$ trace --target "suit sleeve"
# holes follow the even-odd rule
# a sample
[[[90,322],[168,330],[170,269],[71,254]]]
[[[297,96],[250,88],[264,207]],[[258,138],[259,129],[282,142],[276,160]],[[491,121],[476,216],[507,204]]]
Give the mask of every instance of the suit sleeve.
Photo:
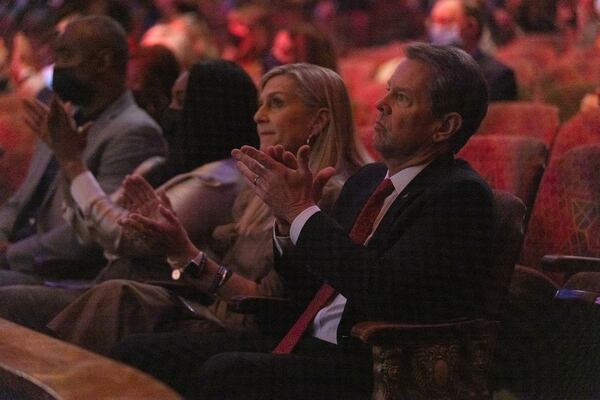
[[[388,246],[384,249],[377,250],[353,244],[345,231],[330,218],[322,213],[317,213],[309,219],[301,233],[297,244],[308,270],[330,283],[349,300],[359,319],[396,319],[422,321],[454,318],[479,313],[481,304],[481,288],[489,263],[489,252],[493,227],[493,208],[490,192],[478,182],[466,181],[450,184],[445,187],[432,189],[425,200],[406,212],[415,214],[406,223],[393,225]]]
[[[319,274],[315,274],[306,268],[303,253],[297,246],[288,247],[281,255],[274,245],[274,266],[285,288],[286,294],[289,297],[302,309],[312,298],[324,280]],[[318,213],[324,216],[330,214],[337,218],[336,211],[344,207],[343,199],[348,197],[345,194],[348,186],[344,184],[343,180],[339,179],[327,185],[324,197],[319,204],[322,212]],[[342,228],[338,226],[334,219],[328,218],[328,221],[342,232]],[[350,177],[348,182],[352,181],[355,177]]]
[[[159,131],[150,125],[145,125],[133,129],[123,134],[117,135],[104,143],[102,148],[95,157],[91,159],[88,166],[105,192],[110,193],[117,189],[126,174],[130,173],[138,165],[149,157],[166,154],[166,145]],[[35,269],[42,263],[53,260],[90,260],[90,264],[101,262],[101,248],[96,244],[81,244],[72,228],[65,222],[61,222],[49,231],[35,235],[10,245],[7,251],[7,259],[13,269],[23,271],[34,271],[38,273],[45,273]]]

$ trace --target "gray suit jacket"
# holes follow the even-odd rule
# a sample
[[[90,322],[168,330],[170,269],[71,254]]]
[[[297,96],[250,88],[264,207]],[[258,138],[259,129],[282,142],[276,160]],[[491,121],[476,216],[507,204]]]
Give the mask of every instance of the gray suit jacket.
[[[166,145],[158,125],[141,109],[135,103],[132,95],[128,90],[108,107],[95,121],[90,130],[84,156],[85,162],[107,194],[118,188],[124,176],[149,157],[166,154]],[[100,246],[93,244],[81,244],[73,230],[62,218],[63,201],[71,201],[67,182],[63,175],[59,172],[47,192],[42,204],[36,226],[36,234],[10,245],[6,255],[11,269],[26,272],[33,272],[41,275],[62,278],[72,278],[68,276],[61,276],[60,271],[41,271],[39,266],[52,260],[67,260],[78,264],[83,268],[100,267],[103,263]],[[39,142],[36,149],[27,175],[22,185],[17,191],[0,209],[0,239],[7,239],[19,214],[30,199],[52,156],[50,149],[44,143]],[[92,277],[97,270],[88,272]]]

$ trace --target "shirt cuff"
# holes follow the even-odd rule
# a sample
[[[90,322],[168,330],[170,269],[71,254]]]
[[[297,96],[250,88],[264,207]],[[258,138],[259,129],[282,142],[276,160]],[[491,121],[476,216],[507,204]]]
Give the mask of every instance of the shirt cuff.
[[[276,228],[276,224],[273,224],[273,241],[278,252],[280,256],[281,255],[283,254],[283,249],[287,247],[291,247],[293,244],[289,236],[285,236],[277,235]]]
[[[70,190],[73,198],[84,215],[88,215],[91,204],[98,199],[106,196],[96,179],[90,171],[85,171],[74,178],[71,184]]]
[[[311,216],[320,211],[321,211],[319,207],[315,205],[307,208],[300,213],[292,222],[290,229],[290,239],[294,245],[297,243],[299,236],[305,224]]]

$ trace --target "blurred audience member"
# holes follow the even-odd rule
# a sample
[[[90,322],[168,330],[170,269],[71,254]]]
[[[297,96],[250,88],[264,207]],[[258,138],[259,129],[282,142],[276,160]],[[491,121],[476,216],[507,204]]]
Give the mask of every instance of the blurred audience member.
[[[482,9],[476,0],[438,0],[432,8],[428,22],[428,33],[431,43],[437,45],[448,45],[460,47],[467,52],[474,58],[481,68],[489,88],[489,101],[496,101],[517,100],[517,87],[515,75],[513,70],[482,50],[479,45],[484,26]]]
[[[581,99],[580,111],[585,112],[589,110],[600,110],[600,87],[597,87],[595,93],[586,94],[582,100]]]
[[[265,69],[269,70],[276,66],[300,62],[313,64],[328,68],[335,71],[337,70],[337,57],[332,43],[327,35],[315,26],[307,23],[288,28],[280,29],[275,35],[270,53],[265,58]]]
[[[142,37],[140,43],[141,46],[149,46],[160,45],[169,49],[175,56],[182,69],[188,69],[193,63],[194,59],[192,49],[192,44],[188,35],[181,25],[173,25],[166,23],[159,23],[147,30]]]
[[[162,45],[170,49],[175,55],[183,69],[187,69],[194,63],[209,58],[216,58],[218,55],[218,51],[212,37],[212,34],[204,21],[200,20],[196,14],[191,12],[174,14],[169,21],[160,22],[149,28],[143,35],[139,44],[147,46],[152,45]]]
[[[506,44],[516,37],[524,34],[523,29],[518,25],[517,20],[521,3],[522,0],[500,0],[492,3],[488,3],[489,7],[487,11],[487,19],[492,39],[496,46],[502,46]]]
[[[131,90],[138,105],[143,109],[156,121],[160,124],[162,122],[163,114],[171,102],[171,92],[173,85],[179,74],[180,69],[177,61],[172,52],[163,46],[157,45],[153,46],[143,46],[138,48],[131,56],[128,64],[127,73],[127,86]]]
[[[10,61],[10,80],[12,91],[20,96],[30,98],[37,98],[46,103],[50,100],[51,93],[44,79],[42,68],[37,59],[37,55],[26,36],[19,32],[13,38],[13,43]]]
[[[237,62],[257,82],[265,71],[265,60],[271,47],[273,38],[273,28],[269,12],[266,8],[256,5],[250,5],[232,9],[227,16],[227,27],[229,39],[221,54],[223,58]]]
[[[31,10],[24,16],[19,26],[20,30],[13,36],[10,60],[10,88],[20,96],[32,98],[37,97],[40,101],[49,102],[50,92],[48,88],[52,81],[47,78],[51,75],[52,53],[52,47],[55,36],[55,16],[49,8],[38,7]]]
[[[548,33],[557,32],[556,19],[557,13],[556,15],[557,7],[556,9],[557,0],[522,0],[519,7],[517,18],[518,23],[526,33],[531,33],[535,32],[540,33]]]
[[[592,0],[560,0],[557,4],[556,24],[566,42],[567,48],[574,46],[588,48],[594,46],[600,32],[600,18],[598,12],[600,11],[600,2]]]

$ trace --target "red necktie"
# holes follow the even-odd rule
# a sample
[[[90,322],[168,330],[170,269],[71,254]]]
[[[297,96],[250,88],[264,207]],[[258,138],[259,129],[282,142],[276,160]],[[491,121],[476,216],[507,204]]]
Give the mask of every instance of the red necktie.
[[[307,307],[287,333],[272,352],[274,354],[290,354],[318,312],[329,303],[336,293],[335,289],[326,283],[323,283]],[[383,205],[384,200],[393,192],[394,187],[390,179],[384,179],[375,190],[361,211],[354,224],[349,236],[352,241],[357,244],[363,245],[373,228],[373,225]]]

